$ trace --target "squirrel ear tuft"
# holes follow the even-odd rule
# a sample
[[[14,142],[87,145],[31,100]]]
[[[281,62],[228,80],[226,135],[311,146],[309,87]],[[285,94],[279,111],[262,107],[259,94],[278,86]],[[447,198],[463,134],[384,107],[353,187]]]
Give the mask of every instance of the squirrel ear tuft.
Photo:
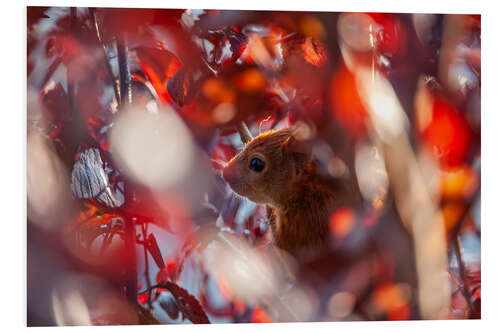
[[[282,145],[282,149],[284,153],[298,153],[307,154],[306,143],[305,141],[300,140],[296,139],[293,135],[291,135],[286,138]]]
[[[311,149],[310,140],[313,136],[313,130],[309,125],[299,122],[290,127],[289,135],[284,142],[282,146],[286,152],[291,153],[298,153],[307,155],[311,153]]]
[[[308,142],[296,139],[293,135],[290,135],[284,142],[282,145],[282,149],[283,155],[287,156],[287,157],[293,165],[294,170],[297,175],[301,173],[302,167],[305,162],[309,159],[309,151]]]

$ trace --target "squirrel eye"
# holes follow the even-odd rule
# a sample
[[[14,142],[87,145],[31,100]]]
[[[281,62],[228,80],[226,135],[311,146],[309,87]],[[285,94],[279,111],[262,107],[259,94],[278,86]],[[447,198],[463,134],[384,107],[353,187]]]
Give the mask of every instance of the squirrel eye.
[[[265,162],[260,159],[256,157],[255,157],[250,161],[249,168],[250,169],[256,172],[261,172],[265,167]]]

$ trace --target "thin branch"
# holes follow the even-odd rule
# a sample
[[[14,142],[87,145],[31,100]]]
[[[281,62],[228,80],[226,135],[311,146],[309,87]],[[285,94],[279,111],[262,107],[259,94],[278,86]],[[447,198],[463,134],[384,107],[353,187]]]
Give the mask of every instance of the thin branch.
[[[102,50],[104,60],[108,74],[112,82],[115,97],[118,104],[120,104],[120,99],[119,88],[118,83],[113,74],[112,69],[107,53],[105,45],[102,40],[102,37],[100,33],[98,21],[97,22],[96,9],[94,8],[89,8],[89,12],[93,22],[96,35]]]
[[[469,317],[474,318],[476,317],[476,310],[474,304],[472,300],[472,296],[470,290],[470,286],[464,261],[462,256],[460,243],[458,237],[455,237],[452,244],[456,257],[463,286],[463,288],[461,288],[465,298],[470,311]]]
[[[56,57],[53,62],[52,62],[48,68],[46,73],[41,81],[41,86],[42,88],[45,87],[45,86],[49,80],[58,68],[62,61],[61,57]]]
[[[466,266],[463,260],[460,243],[459,236],[463,225],[469,216],[470,210],[475,203],[477,199],[480,194],[480,186],[478,186],[475,193],[472,197],[467,203],[464,209],[462,214],[453,228],[450,233],[450,239],[451,243],[450,256],[453,249],[457,260],[459,271],[460,277],[463,285],[461,289],[463,294],[465,298],[470,311],[469,317],[473,318],[478,317],[477,310],[472,299],[472,295],[470,291],[470,285],[469,280],[467,276]]]
[[[252,140],[253,137],[252,136],[246,124],[243,121],[239,123],[237,129],[240,135],[240,137],[243,143],[246,143]]]
[[[129,64],[128,57],[128,49],[127,40],[126,36],[122,35],[117,37],[116,42],[117,47],[118,59],[120,82],[120,108],[125,109],[132,104],[132,100],[131,77]]]
[[[142,235],[144,243],[143,245],[144,255],[145,265],[144,274],[147,288],[151,288],[151,284],[149,272],[149,262],[147,246],[148,246],[147,237],[147,229],[148,225],[144,223],[141,227]],[[148,307],[150,310],[152,306],[151,295],[151,289],[148,296]]]
[[[135,224],[132,220],[126,219],[125,223],[124,244],[126,256],[128,260],[126,269],[126,292],[127,298],[131,304],[135,304],[137,301],[137,273],[136,250],[136,243],[135,234],[136,236]]]
[[[148,293],[149,293],[153,290],[159,288],[164,288],[164,284],[163,282],[161,283],[155,284],[148,287],[144,290],[138,292],[138,295],[142,295]]]
[[[127,217],[125,220],[125,235],[124,239],[125,247],[125,251],[129,262],[126,268],[126,294],[128,299],[131,304],[137,304],[137,273],[136,250],[136,231],[134,219]],[[119,72],[120,84],[120,95],[121,99],[120,108],[121,112],[132,104],[131,78],[128,57],[128,49],[126,36],[120,35],[117,38],[117,45]],[[125,190],[125,205],[129,204],[132,200],[132,193],[129,191],[127,186]]]

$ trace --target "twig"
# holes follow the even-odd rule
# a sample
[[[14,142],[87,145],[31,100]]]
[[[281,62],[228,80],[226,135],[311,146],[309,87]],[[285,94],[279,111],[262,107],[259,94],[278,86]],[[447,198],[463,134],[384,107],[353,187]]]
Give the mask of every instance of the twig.
[[[136,249],[136,232],[134,220],[129,217],[125,217],[125,251],[129,260],[128,266],[126,268],[126,294],[128,299],[131,304],[137,304],[137,274]],[[120,35],[117,38],[117,45],[119,72],[120,84],[120,95],[121,99],[120,108],[121,112],[131,105],[132,101],[131,80],[128,58],[128,50],[126,36]],[[133,200],[130,192],[126,187],[125,192],[125,206]]]
[[[45,87],[45,86],[49,80],[58,68],[61,63],[62,63],[62,59],[59,57],[58,57],[54,59],[54,60],[50,65],[48,68],[46,73],[41,81],[41,86],[42,88]],[[68,86],[68,95],[69,93],[69,84]],[[69,83],[69,78],[68,81]]]
[[[126,255],[127,259],[128,257],[127,267],[125,267],[126,273],[126,291],[127,299],[134,305],[137,301],[137,269],[136,256],[135,223],[129,219],[126,219],[125,224],[124,243]]]
[[[240,137],[243,143],[246,143],[252,140],[252,136],[246,124],[243,121],[239,123],[237,129],[240,135]]]
[[[153,290],[158,288],[162,288],[164,287],[164,283],[163,282],[161,283],[155,284],[148,287],[144,290],[138,292],[138,295],[142,295],[148,293],[149,293]]]
[[[118,104],[121,102],[120,98],[118,82],[116,80],[113,74],[110,62],[107,53],[106,48],[102,40],[102,37],[100,33],[99,26],[97,19],[96,12],[95,14],[96,8],[89,8],[89,12],[93,22],[95,31],[99,43],[102,49],[104,59],[107,71],[110,78],[111,79],[115,97]]]
[[[118,59],[119,70],[120,84],[120,108],[125,109],[132,104],[132,100],[131,79],[129,63],[128,58],[128,50],[127,39],[125,35],[120,35],[122,36],[117,36],[116,43],[117,47]]]
[[[462,227],[470,213],[470,210],[475,203],[477,198],[480,193],[480,187],[479,185],[472,197],[467,203],[462,214],[453,229],[451,230],[450,235],[451,246],[455,254],[457,260],[459,271],[460,276],[463,285],[461,289],[465,298],[470,311],[469,315],[472,319],[478,317],[476,308],[472,299],[472,295],[470,291],[470,286],[468,276],[467,278],[466,266],[463,260],[460,243],[459,237],[460,231]],[[451,248],[450,250],[450,256],[451,254]]]
[[[151,283],[149,273],[149,261],[147,248],[148,244],[147,239],[147,229],[148,225],[146,224],[142,224],[141,227],[143,239],[143,245],[144,253],[145,267],[144,274],[147,288],[151,288]],[[152,305],[151,296],[151,290],[149,291],[148,300],[148,307],[150,310]]]
[[[476,317],[476,310],[473,302],[472,301],[472,296],[470,292],[470,285],[468,280],[467,275],[465,264],[462,257],[461,248],[458,236],[453,239],[452,243],[455,253],[463,286],[463,288],[461,288],[465,298],[470,311],[469,317],[474,318]]]

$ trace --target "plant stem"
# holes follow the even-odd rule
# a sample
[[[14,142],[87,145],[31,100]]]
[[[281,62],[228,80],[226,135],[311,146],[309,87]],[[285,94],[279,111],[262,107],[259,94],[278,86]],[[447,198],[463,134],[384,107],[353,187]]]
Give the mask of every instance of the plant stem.
[[[133,304],[137,304],[137,273],[136,250],[136,234],[135,223],[133,219],[129,217],[125,217],[125,239],[124,243],[126,255],[128,260],[126,270],[126,295],[128,300]],[[128,49],[126,40],[126,36],[120,35],[122,36],[117,36],[117,45],[119,72],[120,84],[120,95],[121,99],[120,104],[120,112],[126,109],[132,104],[131,78],[128,60]],[[128,205],[132,200],[131,192],[127,186],[125,190],[125,205]]]
[[[126,36],[122,35],[117,37],[117,42],[116,40],[117,48],[119,69],[120,81],[120,103],[122,110],[128,108],[132,103],[132,99],[131,78],[129,65],[128,58],[128,49]]]
[[[147,239],[147,228],[148,224],[145,223],[141,225],[141,226],[144,244],[143,245],[144,254],[145,266],[144,274],[147,288],[150,290],[148,297],[148,308],[151,309],[152,305],[151,296],[151,292],[152,290],[150,289],[151,285],[149,273],[149,261],[147,248],[148,244]]]
[[[244,143],[246,143],[252,140],[252,136],[246,124],[243,121],[238,124],[237,129],[240,135],[241,141]]]
[[[96,12],[96,8],[89,8],[89,12],[94,25],[94,27],[98,41],[101,47],[107,71],[110,78],[112,82],[112,85],[117,103],[120,103],[119,87],[117,82],[114,77],[112,69],[107,53],[106,48],[102,40],[97,19]]]
[[[463,261],[459,239],[458,234],[452,241],[452,246],[453,245],[456,257],[458,264],[459,271],[463,286],[462,288],[463,294],[465,298],[470,311],[469,316],[471,318],[478,318],[474,304],[472,300],[472,296],[470,290],[470,286],[469,281],[467,275],[465,264]]]

